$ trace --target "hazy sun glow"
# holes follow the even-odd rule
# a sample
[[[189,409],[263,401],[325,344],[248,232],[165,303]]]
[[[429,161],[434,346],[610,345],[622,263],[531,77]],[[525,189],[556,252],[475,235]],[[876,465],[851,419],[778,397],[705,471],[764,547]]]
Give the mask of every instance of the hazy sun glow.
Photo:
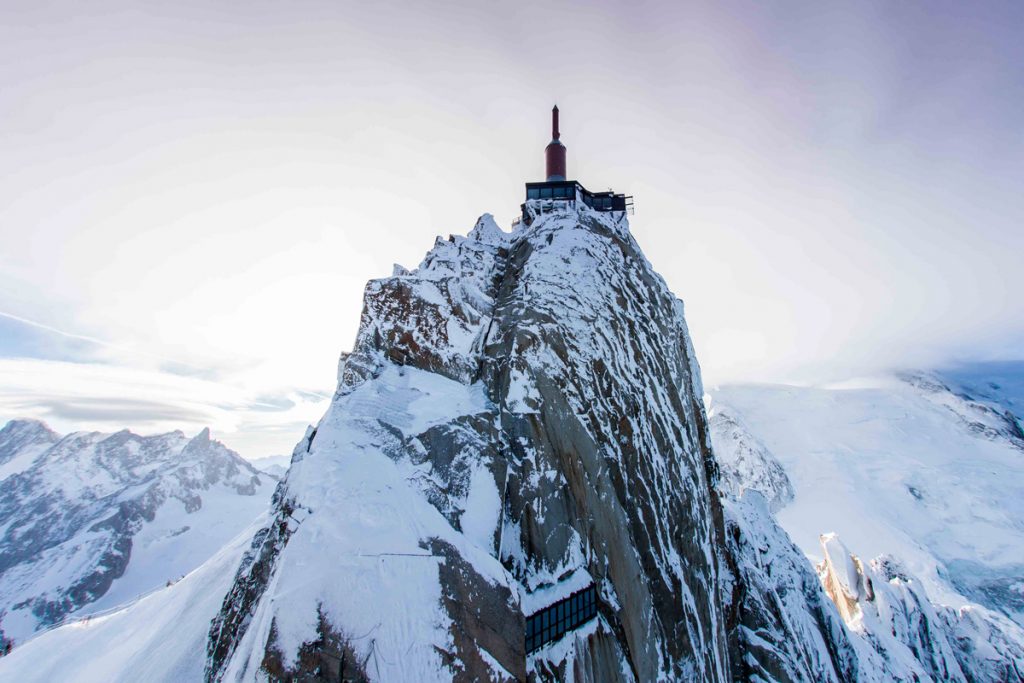
[[[1017,263],[1024,244],[1024,139],[1021,130],[1024,5],[1015,2],[974,4],[837,3],[784,7],[756,2],[634,3],[516,3],[180,2],[145,9],[137,3],[16,2],[0,12],[0,417],[39,416],[57,428],[214,429],[214,435],[249,457],[289,451],[333,391],[338,353],[354,341],[365,281],[391,273],[392,261],[415,267],[437,234],[465,233],[485,211],[507,226],[518,210],[524,181],[540,179],[551,103],[559,103],[570,174],[595,190],[611,187],[637,197],[633,231],[653,264],[682,299],[707,381],[778,378],[892,365],[926,365],[964,356],[1019,357],[1024,330],[1024,272]]]

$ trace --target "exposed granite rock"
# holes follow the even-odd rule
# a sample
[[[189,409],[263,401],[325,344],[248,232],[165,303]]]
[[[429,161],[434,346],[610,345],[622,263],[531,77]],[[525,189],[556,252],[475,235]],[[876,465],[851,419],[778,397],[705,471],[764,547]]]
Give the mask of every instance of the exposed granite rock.
[[[469,682],[485,680],[508,681],[523,681],[526,677],[526,664],[523,634],[525,630],[525,619],[519,610],[517,597],[507,588],[503,587],[496,590],[465,561],[454,547],[439,539],[430,539],[426,545],[431,552],[444,558],[440,573],[445,610],[452,616],[451,629],[454,649],[443,653],[446,663],[453,673],[452,680]],[[481,653],[486,653],[500,664],[504,671],[495,671],[484,659]]]
[[[725,500],[730,595],[728,600],[730,649],[734,681],[762,680],[783,683],[802,681],[821,682],[871,680],[871,667],[851,637],[807,560],[773,519],[764,496],[752,490],[740,500]]]

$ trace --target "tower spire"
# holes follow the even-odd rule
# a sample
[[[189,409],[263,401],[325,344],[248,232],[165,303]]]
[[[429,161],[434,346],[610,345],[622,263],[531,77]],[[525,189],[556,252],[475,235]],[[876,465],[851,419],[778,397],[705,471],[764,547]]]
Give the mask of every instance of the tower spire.
[[[567,179],[566,170],[566,147],[560,142],[559,119],[559,111],[557,105],[552,108],[552,140],[545,149],[546,171],[546,181],[563,181]]]

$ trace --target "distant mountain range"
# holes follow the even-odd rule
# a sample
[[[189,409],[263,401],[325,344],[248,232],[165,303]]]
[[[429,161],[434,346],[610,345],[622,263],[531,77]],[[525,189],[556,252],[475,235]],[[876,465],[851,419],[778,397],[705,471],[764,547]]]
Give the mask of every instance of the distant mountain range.
[[[78,616],[122,604],[191,572],[265,510],[277,477],[258,470],[237,454],[211,438],[207,429],[191,439],[180,432],[144,437],[125,431],[112,434],[82,432],[61,436],[39,421],[15,420],[0,430],[0,626],[2,637],[19,643],[36,631],[72,615]]]

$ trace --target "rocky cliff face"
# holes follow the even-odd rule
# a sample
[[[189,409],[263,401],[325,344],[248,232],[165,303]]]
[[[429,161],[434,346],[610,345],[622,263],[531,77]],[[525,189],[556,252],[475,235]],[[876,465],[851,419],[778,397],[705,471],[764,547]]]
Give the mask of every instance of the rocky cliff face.
[[[824,558],[817,569],[826,592],[836,604],[847,626],[875,651],[881,661],[879,668],[894,680],[973,681],[1024,681],[1024,632],[1009,619],[976,605],[959,609],[933,604],[919,581],[893,556],[881,556],[866,563],[849,551],[834,533],[821,538]]]
[[[0,466],[4,467],[0,484],[0,623],[6,636],[18,640],[106,596],[114,605],[165,583],[198,566],[266,507],[272,481],[204,432],[191,439],[178,432],[145,438],[124,430],[115,434],[77,433],[62,437],[35,421],[12,421],[0,431]]]
[[[726,680],[730,678],[719,567],[723,526],[712,482],[715,472],[701,399],[700,380],[679,302],[646,262],[623,220],[588,210],[534,205],[534,220],[505,235],[485,216],[466,238],[439,239],[418,269],[368,284],[358,340],[340,366],[338,393],[323,420],[297,447],[290,470],[276,497],[277,519],[258,536],[211,631],[208,679],[251,680],[258,674],[316,680],[366,676],[375,680]],[[525,617],[592,583],[598,588],[598,616],[550,646],[531,654],[524,651]]]

